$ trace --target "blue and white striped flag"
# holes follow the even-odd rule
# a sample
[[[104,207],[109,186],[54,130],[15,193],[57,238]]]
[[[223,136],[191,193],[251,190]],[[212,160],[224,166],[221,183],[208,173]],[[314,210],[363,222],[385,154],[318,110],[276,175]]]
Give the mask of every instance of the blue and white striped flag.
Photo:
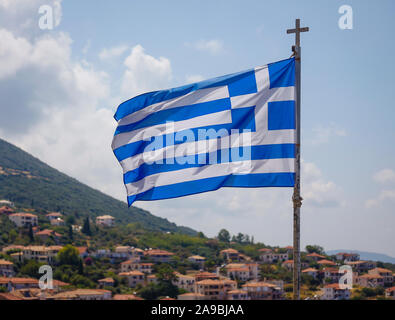
[[[295,60],[291,58],[246,71],[199,82],[171,89],[145,93],[120,104],[114,116],[118,123],[112,143],[114,154],[122,166],[124,183],[126,187],[129,207],[135,200],[153,200],[173,198],[214,190],[224,187],[294,187],[295,129]]]

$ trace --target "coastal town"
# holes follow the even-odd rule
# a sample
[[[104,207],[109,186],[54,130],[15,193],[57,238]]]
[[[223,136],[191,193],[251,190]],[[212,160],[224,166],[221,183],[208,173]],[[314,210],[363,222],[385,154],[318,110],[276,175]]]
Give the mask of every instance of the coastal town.
[[[0,249],[0,300],[141,300],[145,299],[178,300],[282,300],[291,298],[292,293],[293,247],[272,247],[254,243],[247,237],[232,238],[223,229],[215,240],[196,236],[198,242],[212,248],[216,258],[206,256],[197,250],[183,248],[183,243],[173,251],[160,247],[139,247],[125,241],[108,247],[92,245],[91,229],[96,228],[97,232],[110,232],[118,227],[116,219],[109,215],[98,216],[93,219],[87,219],[80,225],[60,212],[41,213],[16,208],[10,200],[0,200],[0,216],[2,225],[11,222],[8,234],[1,234],[9,242]],[[394,265],[384,266],[382,262],[360,260],[360,254],[349,252],[339,252],[334,255],[328,255],[318,246],[308,246],[302,253],[302,291],[304,299],[325,300],[371,299],[395,299]],[[54,277],[50,287],[41,287],[39,266],[50,266]],[[351,284],[343,280],[346,276],[344,265],[350,269]],[[25,243],[10,243],[10,238],[19,239],[25,234]],[[176,237],[168,232],[163,232],[165,237]],[[83,240],[76,241],[80,234]]]

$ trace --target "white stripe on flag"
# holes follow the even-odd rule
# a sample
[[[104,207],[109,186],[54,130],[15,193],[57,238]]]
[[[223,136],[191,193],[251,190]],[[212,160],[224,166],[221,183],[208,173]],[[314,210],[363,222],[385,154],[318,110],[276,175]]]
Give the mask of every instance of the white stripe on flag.
[[[217,87],[197,90],[190,93],[186,95],[154,104],[150,105],[127,116],[121,119],[118,123],[118,125],[125,125],[129,124],[134,123],[143,119],[149,115],[153,113],[167,109],[170,109],[183,106],[187,106],[196,104],[204,102],[208,102],[220,99],[229,98],[229,92],[227,86],[221,86]]]

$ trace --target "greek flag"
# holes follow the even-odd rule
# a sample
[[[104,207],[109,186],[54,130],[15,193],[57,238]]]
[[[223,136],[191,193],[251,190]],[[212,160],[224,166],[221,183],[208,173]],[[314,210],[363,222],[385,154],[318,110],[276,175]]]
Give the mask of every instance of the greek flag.
[[[291,58],[249,70],[175,88],[142,94],[120,104],[114,116],[118,123],[112,143],[112,149],[123,170],[123,178],[126,188],[129,207],[136,200],[155,200],[173,198],[215,190],[224,187],[294,187],[295,129],[295,59]]]

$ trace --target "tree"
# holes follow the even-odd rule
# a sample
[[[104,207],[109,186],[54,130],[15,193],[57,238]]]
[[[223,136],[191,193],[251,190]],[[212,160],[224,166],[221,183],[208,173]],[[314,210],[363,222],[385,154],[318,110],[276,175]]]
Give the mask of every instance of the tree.
[[[75,224],[75,217],[72,215],[70,215],[66,217],[66,224],[71,225]]]
[[[175,274],[173,269],[167,264],[161,264],[158,268],[157,273],[157,277],[160,282],[168,282],[172,283],[173,281],[177,280],[177,276]]]
[[[74,266],[78,267],[80,264],[80,259],[78,250],[73,246],[69,244],[62,248],[58,253],[57,258],[60,265],[67,265]]]
[[[85,221],[84,222],[82,230],[81,229],[82,233],[83,233],[89,236],[91,236],[92,232],[91,234],[90,224],[89,217],[86,217]]]
[[[29,224],[29,228],[28,235],[31,242],[35,241],[34,240],[34,235],[33,231],[32,226],[33,225]]]
[[[40,276],[39,272],[38,272],[41,265],[43,265],[43,264],[38,262],[35,260],[29,260],[26,264],[21,267],[20,272],[21,274],[36,278],[37,278]]]
[[[230,233],[225,229],[221,229],[220,232],[219,232],[217,237],[219,241],[226,242],[230,242]]]
[[[323,247],[316,245],[307,245],[306,248],[305,248],[308,253],[313,253],[322,254],[320,255],[325,254],[324,249]]]
[[[73,241],[73,232],[72,225],[69,225],[69,227],[68,232],[70,241]]]

